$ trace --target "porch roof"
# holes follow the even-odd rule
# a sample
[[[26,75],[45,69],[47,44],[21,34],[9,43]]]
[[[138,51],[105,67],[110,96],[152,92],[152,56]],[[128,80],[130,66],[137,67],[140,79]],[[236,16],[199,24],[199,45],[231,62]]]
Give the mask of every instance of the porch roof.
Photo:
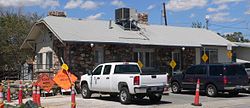
[[[236,45],[227,40],[213,32],[209,30],[203,29],[180,27],[167,26],[159,25],[146,25],[138,24],[141,29],[140,31],[132,31],[124,30],[118,25],[117,25],[112,20],[112,29],[109,28],[109,21],[101,20],[76,19],[70,18],[60,17],[48,16],[39,21],[38,23],[44,23],[61,41],[84,42],[90,42],[113,43],[121,43],[132,44],[149,45],[172,46],[183,46],[198,47],[210,45],[215,46],[227,46],[228,44]],[[31,32],[26,40],[35,39]]]

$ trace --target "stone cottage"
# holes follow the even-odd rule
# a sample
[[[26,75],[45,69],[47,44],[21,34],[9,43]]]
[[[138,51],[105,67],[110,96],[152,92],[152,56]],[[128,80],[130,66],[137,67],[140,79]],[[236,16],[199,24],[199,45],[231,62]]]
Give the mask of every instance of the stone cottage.
[[[136,30],[132,30],[130,25],[130,29],[125,29],[114,21],[79,19],[64,17],[48,16],[38,21],[35,25],[34,25],[21,47],[23,49],[29,49],[35,53],[34,62],[34,71],[37,73],[43,72],[56,73],[62,63],[61,58],[69,65],[71,72],[78,76],[85,74],[87,71],[91,71],[93,67],[101,63],[119,61],[136,61],[139,59],[144,65],[142,69],[145,71],[153,71],[167,72],[180,71],[192,65],[203,63],[201,57],[205,52],[208,56],[208,61],[205,63],[211,63],[232,62],[227,56],[227,45],[230,44],[235,47],[235,44],[230,42],[211,31],[205,29],[201,29],[181,27],[166,26],[160,25],[136,24]],[[177,64],[173,71],[170,67],[169,63],[173,58]]]

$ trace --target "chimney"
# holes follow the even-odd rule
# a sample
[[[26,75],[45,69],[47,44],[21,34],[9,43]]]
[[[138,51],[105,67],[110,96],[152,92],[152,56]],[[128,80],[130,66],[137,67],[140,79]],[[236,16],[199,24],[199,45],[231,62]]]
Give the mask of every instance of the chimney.
[[[67,17],[66,12],[62,11],[49,11],[48,14],[48,16],[53,16],[62,17],[66,17],[66,15]]]
[[[138,23],[143,24],[149,25],[148,24],[148,14],[146,13],[140,13],[136,14],[138,15]]]

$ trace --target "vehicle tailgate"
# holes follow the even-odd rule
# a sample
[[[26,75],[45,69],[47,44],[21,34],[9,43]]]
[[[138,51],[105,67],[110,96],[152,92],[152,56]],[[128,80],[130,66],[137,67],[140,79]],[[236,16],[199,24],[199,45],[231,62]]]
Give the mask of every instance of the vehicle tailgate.
[[[167,84],[167,75],[165,74],[160,74],[158,75],[141,75],[141,86],[162,86]]]

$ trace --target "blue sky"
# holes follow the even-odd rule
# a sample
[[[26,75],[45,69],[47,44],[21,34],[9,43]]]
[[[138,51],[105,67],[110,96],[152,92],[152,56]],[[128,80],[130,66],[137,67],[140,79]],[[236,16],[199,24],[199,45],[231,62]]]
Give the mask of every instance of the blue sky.
[[[196,21],[200,22],[205,23],[205,16],[208,15],[209,17],[209,29],[213,31],[221,33],[242,32],[246,37],[250,39],[250,0],[0,0],[0,8],[19,7],[23,7],[25,12],[36,12],[45,16],[49,10],[61,10],[66,11],[68,17],[80,18],[99,19],[109,20],[110,19],[114,19],[114,9],[121,7],[129,7],[137,9],[138,12],[145,12],[149,14],[149,24],[161,24],[162,22],[161,18],[162,3],[166,1],[167,13],[168,21],[169,25],[174,26],[191,27],[192,23]]]

